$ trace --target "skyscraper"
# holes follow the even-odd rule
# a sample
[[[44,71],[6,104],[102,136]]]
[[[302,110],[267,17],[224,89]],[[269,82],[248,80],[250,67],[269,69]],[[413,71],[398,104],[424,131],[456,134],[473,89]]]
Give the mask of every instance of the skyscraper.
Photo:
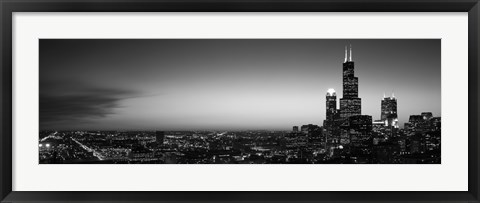
[[[352,49],[351,45],[348,53],[347,51],[347,47],[345,47],[345,59],[343,65],[343,97],[340,101],[340,117],[345,119],[351,116],[356,115],[361,115],[361,98],[358,97],[358,77],[355,77],[354,72],[354,63],[352,59]]]
[[[340,130],[339,126],[342,121],[342,120],[339,116],[339,112],[337,108],[337,106],[336,93],[334,89],[330,89],[327,91],[326,98],[326,119],[324,120],[325,138],[326,139],[331,143],[338,143],[339,141]]]
[[[326,118],[327,122],[330,122],[334,120],[334,117],[337,112],[337,108],[336,93],[334,89],[330,89],[327,91],[326,98]]]
[[[393,127],[398,128],[398,124],[397,105],[397,101],[393,94],[392,95],[391,97],[385,97],[385,94],[381,102],[381,119],[385,124],[385,126]]]
[[[357,116],[353,116],[349,117],[350,129],[352,129],[362,133],[365,134],[371,133],[372,129],[372,116],[366,115],[355,115]]]
[[[350,136],[350,143],[351,143],[357,146],[359,145],[363,142],[367,141],[371,138],[372,132],[372,117],[368,115],[355,115],[348,118],[349,122],[349,130],[348,132]]]

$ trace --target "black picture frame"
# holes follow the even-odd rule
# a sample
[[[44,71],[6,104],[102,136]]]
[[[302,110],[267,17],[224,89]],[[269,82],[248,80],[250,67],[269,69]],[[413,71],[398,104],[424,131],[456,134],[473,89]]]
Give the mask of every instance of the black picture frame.
[[[359,201],[368,202],[374,201],[391,202],[417,202],[421,201],[438,202],[478,202],[480,193],[479,186],[480,178],[479,173],[479,152],[478,125],[479,105],[478,101],[479,91],[478,85],[479,73],[479,41],[480,6],[478,0],[331,0],[1,0],[1,48],[2,52],[0,56],[1,66],[0,76],[2,82],[0,90],[1,97],[0,118],[0,199],[4,202],[51,202],[56,201],[65,202],[69,201],[82,202],[209,202],[343,202]],[[346,192],[339,191],[331,192],[237,192],[233,191],[225,192],[120,192],[34,192],[12,191],[12,16],[13,12],[468,12],[468,93],[468,122],[469,126],[468,133],[469,142],[468,147],[468,191],[462,192],[446,191],[416,192],[412,191],[398,192],[362,192],[358,191]]]

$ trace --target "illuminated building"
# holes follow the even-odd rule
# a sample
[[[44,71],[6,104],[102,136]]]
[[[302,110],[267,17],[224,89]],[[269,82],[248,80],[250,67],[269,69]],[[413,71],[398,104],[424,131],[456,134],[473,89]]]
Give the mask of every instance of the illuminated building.
[[[359,98],[343,98],[341,99],[340,100],[340,117],[345,119],[351,116],[357,115],[361,115],[361,99]]]
[[[381,102],[381,119],[385,124],[385,126],[397,128],[399,127],[398,124],[397,105],[397,100],[394,96],[393,93],[391,97],[385,97],[385,94]]]
[[[349,55],[347,51],[347,47],[345,47],[345,59],[343,65],[343,97],[340,101],[340,117],[345,119],[351,116],[356,115],[361,115],[361,98],[358,97],[358,77],[355,77],[354,72],[354,63],[352,59],[352,49],[350,44]]]
[[[380,120],[376,120],[371,123],[374,125],[384,125],[384,121]]]
[[[330,143],[338,143],[339,141],[340,131],[339,126],[342,122],[344,120],[341,120],[339,115],[339,111],[337,107],[336,93],[334,89],[330,89],[327,91],[326,98],[326,119],[324,120],[324,124],[323,124],[326,131],[325,138],[326,140],[327,138]]]
[[[301,131],[305,133],[308,133],[319,129],[321,128],[317,125],[311,124],[307,124],[309,125],[302,125],[301,127]]]
[[[139,161],[147,161],[152,160],[155,158],[154,153],[150,150],[146,148],[142,147],[136,147],[131,150],[131,151],[128,155],[128,156],[130,160]]]
[[[410,115],[408,123],[405,123],[405,130],[410,134],[412,134],[416,132],[435,131],[440,131],[441,129],[441,118],[439,117],[433,117],[433,116],[431,112],[422,112],[421,115]]]
[[[372,129],[372,116],[366,115],[355,115],[357,116],[353,116],[349,117],[350,130],[351,129],[352,129],[356,131],[361,132],[365,134],[371,133]]]
[[[432,113],[430,112],[422,112],[421,115],[422,116],[424,120],[430,120],[432,117]]]
[[[354,144],[358,144],[364,141],[366,141],[370,139],[372,134],[372,116],[366,115],[354,115],[356,116],[351,116],[348,118],[349,122],[349,131],[351,142]]]
[[[409,119],[409,123],[415,127],[416,126],[417,126],[424,121],[423,116],[419,115],[410,115]]]
[[[324,124],[325,125],[329,127],[333,125],[333,122],[337,113],[337,108],[336,93],[334,89],[330,89],[327,91],[326,98],[326,120]]]

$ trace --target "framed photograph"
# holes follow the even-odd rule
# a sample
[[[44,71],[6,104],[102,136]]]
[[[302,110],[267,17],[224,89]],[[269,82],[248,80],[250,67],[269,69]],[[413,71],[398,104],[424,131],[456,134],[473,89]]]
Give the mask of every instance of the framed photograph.
[[[0,196],[3,202],[46,202],[59,201],[102,202],[106,201],[151,202],[341,202],[358,201],[413,202],[424,201],[479,202],[478,80],[479,8],[478,0],[371,1],[367,0],[311,1],[270,0],[242,1],[171,1],[161,0],[135,1],[129,0],[57,1],[53,0],[21,1],[2,0],[0,5],[2,17],[1,48],[1,73]]]

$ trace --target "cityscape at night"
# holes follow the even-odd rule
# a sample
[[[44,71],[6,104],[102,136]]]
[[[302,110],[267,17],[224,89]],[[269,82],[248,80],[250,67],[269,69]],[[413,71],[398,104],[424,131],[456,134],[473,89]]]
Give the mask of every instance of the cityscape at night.
[[[309,85],[303,92],[318,96],[310,97],[284,96],[274,91],[287,88],[289,82],[302,86],[290,72],[277,81],[283,70],[271,68],[255,72],[249,81],[236,83],[234,78],[217,83],[230,90],[220,90],[207,96],[208,92],[192,96],[189,92],[207,91],[204,81],[214,81],[222,77],[221,70],[195,74],[193,78],[202,78],[202,82],[191,85],[185,85],[185,89],[172,90],[175,94],[165,93],[176,84],[186,84],[178,79],[169,79],[176,74],[155,68],[145,69],[136,84],[144,89],[154,83],[163,83],[154,91],[137,93],[128,84],[138,75],[117,71],[104,74],[85,71],[85,76],[80,70],[69,78],[64,67],[75,58],[66,54],[60,58],[73,58],[57,68],[41,68],[53,66],[50,58],[57,57],[63,46],[72,46],[61,40],[40,40],[40,127],[38,147],[40,164],[441,164],[440,66],[430,64],[432,68],[425,66],[423,70],[408,64],[399,74],[395,73],[394,61],[387,61],[381,65],[386,68],[365,73],[364,69],[355,67],[356,63],[363,64],[362,58],[369,59],[360,52],[369,52],[361,47],[373,47],[372,41],[350,40],[333,41],[331,47],[341,44],[342,52],[333,52],[336,65],[327,68],[333,72],[322,74],[322,69],[328,69],[320,62],[312,63],[318,70],[325,84]],[[439,40],[420,40],[406,43],[390,40],[394,43],[406,46],[431,47],[437,54],[431,57],[421,56],[428,51],[419,49],[409,57],[410,47],[395,50],[405,54],[406,63],[439,63]],[[301,73],[306,77],[298,80],[309,84],[316,76],[308,70]],[[257,78],[272,87],[241,85],[256,82]],[[154,70],[167,79],[150,79],[150,70]],[[99,64],[106,64],[120,56],[108,56],[109,60],[95,62]],[[118,87],[124,85],[129,88],[121,89],[109,89],[110,85]],[[242,58],[248,65],[260,63]],[[244,92],[259,90],[260,96]],[[184,53],[183,60],[196,60]],[[430,81],[439,82],[427,87],[423,84]],[[294,112],[289,110],[296,101],[298,105]],[[82,82],[72,82],[74,77],[82,78]],[[390,46],[380,41],[374,46]],[[422,74],[435,75],[430,78],[421,78]],[[363,84],[370,89],[363,95]],[[384,77],[374,76],[381,70]],[[283,59],[290,63],[298,63],[291,59]],[[96,84],[96,88],[90,88],[87,84]],[[401,60],[398,53],[390,53]],[[302,117],[302,108],[306,113],[307,117]],[[138,62],[138,66],[145,65],[146,62]],[[306,50],[307,44],[299,49]]]

